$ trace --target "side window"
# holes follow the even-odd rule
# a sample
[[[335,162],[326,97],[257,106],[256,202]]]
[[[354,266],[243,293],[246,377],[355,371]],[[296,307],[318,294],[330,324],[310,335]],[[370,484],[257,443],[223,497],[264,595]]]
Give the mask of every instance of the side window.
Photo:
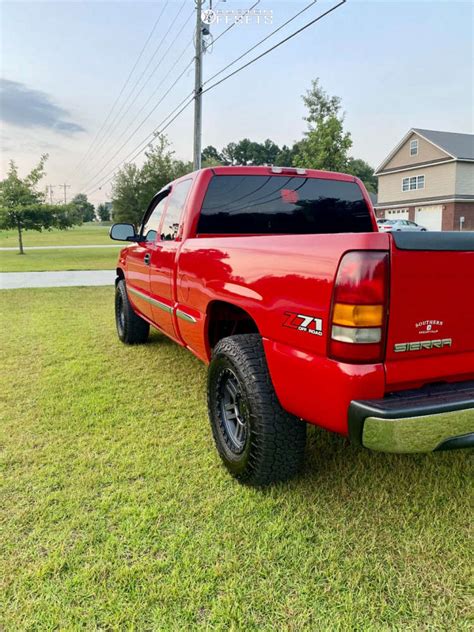
[[[156,240],[161,219],[166,203],[168,195],[159,200],[148,216],[144,223],[140,234],[144,237],[146,242],[152,242]]]
[[[173,186],[166,213],[162,228],[161,239],[164,240],[175,240],[178,234],[181,217],[185,202],[192,183],[191,179],[180,182],[174,186]]]

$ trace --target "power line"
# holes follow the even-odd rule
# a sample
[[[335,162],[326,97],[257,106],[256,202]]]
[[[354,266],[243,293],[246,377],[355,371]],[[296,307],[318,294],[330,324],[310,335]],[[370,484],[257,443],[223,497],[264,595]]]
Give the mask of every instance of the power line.
[[[222,37],[229,31],[234,27],[236,26],[236,22],[235,21],[219,35],[214,39],[212,43],[213,45]],[[261,1],[262,0],[257,0],[246,12],[247,14],[258,5]],[[219,1],[215,6],[214,8],[216,8],[219,3]]]
[[[100,184],[93,185],[95,188],[88,189],[89,194],[101,189],[102,187],[113,179],[116,169],[127,161],[132,161],[136,159],[150,143],[150,138],[163,133],[194,100],[194,93],[192,92],[185,97],[176,107],[159,125],[154,131],[150,134],[137,146],[107,174],[100,181],[99,179]],[[175,112],[177,113],[162,127],[159,127]],[[179,107],[184,103],[183,107]]]
[[[67,189],[71,187],[71,185],[64,183],[65,184],[61,184],[57,185],[58,187],[63,188],[64,198],[64,204],[67,204]]]
[[[171,47],[177,39],[186,25],[194,14],[194,8],[192,13],[183,25],[182,27],[171,43],[163,57],[161,59],[159,63],[153,70],[147,79],[150,79],[167,54]],[[110,133],[117,119],[117,116],[119,116],[124,104],[123,103],[119,111],[116,115],[110,126],[106,135],[108,134],[108,138],[103,138],[99,145],[96,149],[96,153],[103,147],[106,141],[110,137]],[[128,99],[135,88],[139,84],[141,79],[148,68],[152,60],[156,55],[160,47],[154,52],[147,65],[138,79],[135,83],[129,95]],[[146,84],[145,83],[138,94],[117,123],[118,126],[123,119],[126,114],[130,109],[143,90]],[[214,40],[213,44],[224,35],[233,27],[237,24],[235,22],[226,29]],[[142,106],[137,115],[138,117],[148,104],[156,92],[156,89],[155,91]],[[257,6],[262,0],[257,0],[247,11],[247,13]],[[99,173],[109,164],[117,154],[116,152],[112,158],[104,165]],[[142,124],[148,120],[149,116],[155,111],[157,106],[153,109],[145,119]],[[176,59],[175,65],[177,64],[184,54],[185,50],[183,51],[177,60]],[[183,4],[175,17],[175,21],[179,15],[184,5]],[[164,80],[168,77],[170,73],[174,68],[174,65],[167,74],[164,79]],[[92,182],[98,174],[97,173],[92,176]],[[223,0],[219,0],[215,6],[216,7]],[[126,144],[129,142],[130,138],[124,143]],[[122,146],[118,151],[122,151],[123,145]],[[162,98],[157,105],[162,102]],[[116,147],[115,143],[112,147]]]
[[[147,46],[158,24],[169,1],[167,1],[155,22],[144,45],[141,50],[129,74],[124,83],[109,112],[100,129],[99,129],[85,154],[76,166],[76,169],[84,162],[97,139],[107,123],[113,111],[121,97],[133,74],[140,61]]]
[[[203,84],[203,86],[207,85],[213,79],[219,75],[227,69],[236,63],[263,43],[285,27],[293,21],[303,13],[309,9],[319,1],[317,0],[313,0],[310,3],[280,26],[241,55],[235,59],[229,64],[223,68],[206,80]]]
[[[147,81],[151,78],[166,56],[173,45],[176,41],[186,25],[194,14],[194,8],[192,13],[182,26],[180,30],[176,35],[174,39],[170,44],[163,56],[148,77]],[[121,107],[110,126],[108,132],[112,131],[113,126],[117,127],[121,123],[125,116],[130,110],[133,104],[143,91],[147,83],[145,83],[135,98],[116,123],[117,117],[122,109],[124,104]],[[140,81],[160,47],[160,45],[153,55],[132,89],[131,94]],[[141,114],[160,87],[159,85],[156,91],[152,94],[142,106],[136,115],[136,119]],[[237,24],[234,22],[217,37],[213,42],[213,44]],[[176,61],[174,65],[165,76],[163,81],[166,79],[185,53],[187,46]],[[107,133],[109,137],[102,139],[95,151],[98,152],[104,146],[105,142],[109,139],[111,134]],[[257,0],[247,11],[247,13],[257,6],[262,0]],[[176,20],[184,6],[184,2],[174,19]],[[222,1],[219,0],[215,7]],[[144,120],[148,120],[149,116],[148,117]],[[117,142],[112,147],[116,146]],[[96,173],[93,177],[97,175]]]
[[[105,136],[100,142],[95,151],[96,155],[101,150],[110,138],[114,128],[118,127],[124,118],[143,91],[147,85],[147,83],[155,73],[169,52],[183,30],[191,18],[194,14],[194,9],[191,14],[184,23],[168,47],[166,51],[161,57],[159,61],[155,66],[133,100],[129,104],[129,100],[135,89],[139,84],[145,73],[161,47],[170,29],[167,32],[156,49],[142,73],[135,83],[128,96],[118,111],[109,127]],[[187,0],[184,0],[174,19],[176,21],[186,4]],[[122,109],[128,104],[124,112]]]
[[[344,4],[346,0],[341,1],[303,26],[256,57],[227,75],[204,90],[201,94],[208,92],[239,72],[257,61],[322,19]],[[132,158],[133,160],[140,155],[152,136],[162,133],[194,100],[194,96],[188,101],[164,127],[159,129],[163,122],[177,110],[184,101],[194,94],[194,90],[192,93],[183,99],[173,111],[155,129],[139,146],[143,145]],[[97,187],[91,192],[94,192],[109,182],[113,178],[113,174],[116,169],[129,159],[131,155],[137,148],[137,147],[113,168],[114,169],[99,180],[101,186],[93,185]],[[223,71],[235,63],[233,62],[221,70]],[[109,174],[109,178],[104,180]]]
[[[273,46],[249,61],[210,86],[201,91],[201,95],[211,90],[239,72],[248,67],[274,50],[285,43],[311,26],[344,4],[347,0],[341,0],[340,2],[317,17]],[[233,65],[233,61],[216,74],[220,74],[226,69]],[[246,55],[246,53],[239,57],[241,58]]]
[[[193,57],[168,90],[158,101],[153,108],[138,126],[125,143],[126,145],[133,136],[143,125],[150,117],[151,115],[162,102],[172,89],[178,82],[192,64],[194,60]],[[159,84],[154,92],[150,96],[137,113],[135,118],[137,119],[158,91],[163,87]],[[162,81],[165,81],[175,68],[190,46],[188,44],[165,76]],[[129,128],[125,128],[115,143],[111,146],[110,150],[111,152],[115,148]],[[93,181],[99,173],[95,173],[92,178]],[[118,151],[122,149],[124,145],[122,145]],[[110,163],[106,163],[106,166]],[[104,166],[101,171],[105,168]],[[113,157],[115,157],[116,152]]]
[[[49,193],[50,204],[53,204],[53,189],[54,189],[56,185],[54,185],[48,184],[50,185],[46,185],[46,195],[48,195]]]
[[[131,139],[137,132],[146,122],[157,108],[160,104],[166,97],[172,89],[186,72],[194,62],[194,58],[192,58],[183,70],[178,76],[173,83],[164,94],[154,107],[145,118],[135,129],[129,136],[127,139],[111,157],[93,177],[92,182],[96,179],[128,143]],[[191,95],[187,95],[183,101],[187,99]],[[147,138],[152,135],[152,134],[147,136]],[[164,121],[165,119],[169,117],[165,117]],[[177,107],[182,103],[181,102]]]

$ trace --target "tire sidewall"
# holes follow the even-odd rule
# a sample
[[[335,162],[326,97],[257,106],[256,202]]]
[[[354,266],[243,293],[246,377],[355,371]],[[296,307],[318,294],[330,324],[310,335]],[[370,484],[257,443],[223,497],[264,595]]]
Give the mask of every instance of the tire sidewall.
[[[119,338],[123,343],[126,339],[127,323],[127,298],[124,280],[120,280],[117,284],[116,288],[115,297],[115,320],[117,332]],[[120,306],[122,311],[123,317],[123,326],[120,322],[119,312]]]

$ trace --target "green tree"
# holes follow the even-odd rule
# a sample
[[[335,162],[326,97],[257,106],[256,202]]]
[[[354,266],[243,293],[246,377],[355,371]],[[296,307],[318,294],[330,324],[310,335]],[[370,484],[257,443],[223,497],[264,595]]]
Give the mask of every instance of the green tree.
[[[101,222],[106,222],[110,221],[111,217],[111,205],[108,201],[108,203],[102,203],[97,206],[97,213],[99,217]]]
[[[145,162],[141,168],[133,164],[126,164],[116,175],[113,181],[112,190],[113,220],[121,222],[129,222],[138,226],[153,196],[164,186],[173,180],[192,171],[192,164],[175,159],[174,154],[167,139],[164,135],[157,135],[154,143],[145,154]]]
[[[80,216],[83,222],[90,222],[96,220],[94,205],[88,201],[87,195],[80,193],[73,198],[71,202],[71,206],[75,209]]]
[[[294,166],[294,157],[298,151],[299,145],[295,143],[291,149],[288,145],[283,145],[279,150],[275,158],[274,165],[279,166],[285,166],[289,167]]]
[[[376,193],[378,184],[377,178],[374,174],[374,170],[368,163],[361,159],[349,158],[347,169],[347,172],[361,179],[369,192]]]
[[[277,157],[281,151],[277,144],[270,139],[266,139],[263,143],[252,141],[248,138],[244,138],[236,143],[233,142],[224,147],[220,155],[223,163],[230,165],[253,165],[276,164]]]
[[[232,142],[223,147],[221,154],[222,158],[225,165],[232,165],[237,164],[236,161],[235,155],[236,143]]]
[[[141,170],[142,196],[142,215],[154,195],[164,186],[175,179],[193,171],[192,163],[178,160],[174,157],[175,153],[171,148],[170,144],[166,136],[159,135],[155,137],[155,142],[145,154],[145,161]]]
[[[311,89],[302,97],[309,114],[304,118],[308,124],[308,130],[300,144],[294,159],[295,166],[334,171],[346,171],[349,159],[348,152],[352,144],[350,133],[344,131],[344,116],[341,112],[340,98],[336,96],[329,96],[320,85],[319,78],[312,81]]]
[[[81,222],[69,205],[61,205],[61,206],[45,204],[45,194],[37,190],[37,185],[45,174],[44,167],[48,155],[42,155],[38,164],[26,177],[20,178],[16,164],[11,160],[6,178],[0,181],[0,228],[17,230],[20,255],[24,254],[23,239],[23,232],[27,230],[41,231],[45,229],[57,228],[64,229]]]
[[[202,150],[201,157],[202,165],[206,167],[219,166],[225,163],[222,156],[217,150],[214,146],[208,146]]]
[[[142,187],[141,174],[139,167],[132,163],[126,163],[123,168],[118,171],[113,180],[112,185],[112,216],[114,221],[121,222],[131,223],[137,226],[143,216],[144,210],[141,201],[142,197],[141,192]]]

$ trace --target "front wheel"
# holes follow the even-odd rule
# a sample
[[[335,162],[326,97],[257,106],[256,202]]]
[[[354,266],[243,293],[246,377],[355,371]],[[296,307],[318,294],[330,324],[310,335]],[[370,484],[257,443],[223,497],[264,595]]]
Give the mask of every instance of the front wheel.
[[[262,341],[258,333],[224,338],[215,346],[208,374],[208,408],[211,427],[218,452],[228,471],[242,483],[255,486],[263,486],[289,479],[299,472],[303,464],[306,438],[306,424],[283,410],[276,396],[267,367]]]
[[[115,300],[115,316],[117,332],[119,339],[126,344],[141,344],[147,341],[149,333],[149,324],[135,313],[128,298],[125,281],[121,278],[116,285]]]

